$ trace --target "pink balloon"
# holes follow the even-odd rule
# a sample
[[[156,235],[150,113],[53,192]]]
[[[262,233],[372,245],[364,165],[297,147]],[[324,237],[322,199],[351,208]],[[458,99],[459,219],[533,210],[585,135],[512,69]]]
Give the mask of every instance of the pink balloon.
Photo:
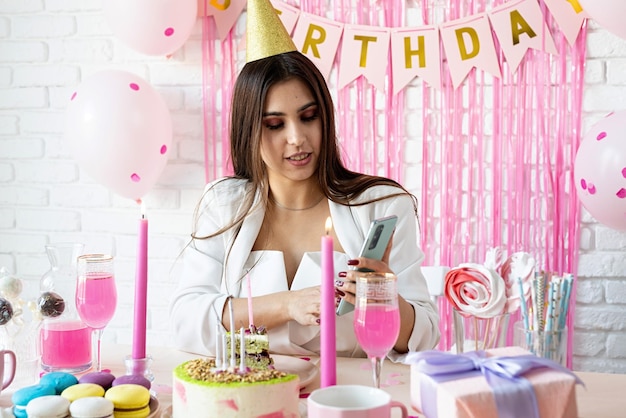
[[[127,45],[138,52],[150,55],[167,55],[173,53],[185,43],[191,33],[197,18],[197,0],[104,0],[103,5],[103,10],[106,18],[114,34]]]
[[[586,210],[599,222],[615,229],[626,230],[626,111],[619,111],[611,114],[596,123],[584,137],[577,152],[574,169],[574,175],[578,196]]]
[[[601,26],[619,37],[626,39],[626,26],[623,21],[626,17],[626,1],[622,0],[579,0],[579,3],[587,14]]]
[[[136,75],[124,71],[109,70],[99,72],[84,80],[72,95],[66,110],[66,126],[65,133],[78,164],[98,182],[122,196],[133,199],[140,199],[152,188],[166,165],[172,139],[172,126],[170,113],[164,101],[148,82]]]

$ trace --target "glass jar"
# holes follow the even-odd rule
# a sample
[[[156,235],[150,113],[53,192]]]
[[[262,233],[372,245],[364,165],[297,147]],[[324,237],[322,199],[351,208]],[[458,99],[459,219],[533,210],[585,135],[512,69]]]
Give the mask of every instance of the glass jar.
[[[41,367],[45,372],[58,371],[63,371],[71,373],[77,373],[90,369],[92,364],[92,345],[91,340],[92,330],[80,318],[76,309],[75,300],[77,273],[77,259],[82,252],[84,245],[77,243],[58,243],[45,246],[51,266],[50,270],[43,275],[40,282],[40,295],[36,303],[43,320],[40,335]]]

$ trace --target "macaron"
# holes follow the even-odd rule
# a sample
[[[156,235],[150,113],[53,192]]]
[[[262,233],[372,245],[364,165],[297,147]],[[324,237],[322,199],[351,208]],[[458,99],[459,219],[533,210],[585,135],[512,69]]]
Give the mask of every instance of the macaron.
[[[114,418],[114,405],[112,401],[103,397],[85,397],[76,400],[70,404],[70,413],[72,418]]]
[[[36,384],[38,385],[27,386],[19,389],[14,392],[11,399],[14,406],[13,409],[13,413],[16,418],[27,418],[26,406],[33,399],[49,395],[57,395],[54,387],[50,385],[46,385]]]
[[[150,413],[150,391],[143,386],[135,384],[121,384],[110,388],[105,394],[105,398],[111,400],[114,405],[114,412],[115,418],[146,418]]]
[[[49,385],[54,387],[57,395],[60,395],[66,388],[77,384],[78,380],[75,376],[69,373],[63,372],[51,372],[43,375],[40,379],[39,384],[44,385]]]
[[[102,386],[92,383],[79,383],[69,387],[64,390],[60,395],[66,398],[72,402],[78,399],[90,396],[100,397],[104,396],[105,392]]]
[[[28,418],[66,418],[70,416],[69,413],[70,401],[67,399],[59,395],[47,395],[30,400],[26,407],[26,411]]]
[[[151,389],[151,382],[147,378],[142,375],[135,374],[133,375],[125,375],[119,376],[112,381],[112,386],[117,386],[123,384],[137,384],[143,386],[147,389]]]
[[[105,391],[111,387],[114,380],[115,380],[115,376],[109,372],[102,371],[98,372],[90,372],[80,377],[78,380],[79,383],[92,383],[97,384],[103,387]]]

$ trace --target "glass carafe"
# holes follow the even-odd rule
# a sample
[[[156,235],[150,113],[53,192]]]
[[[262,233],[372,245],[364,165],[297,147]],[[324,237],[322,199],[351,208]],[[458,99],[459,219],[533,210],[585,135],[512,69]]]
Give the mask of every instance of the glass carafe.
[[[43,319],[40,335],[41,365],[44,372],[61,371],[72,373],[82,372],[92,367],[92,357],[91,330],[80,318],[76,309],[75,299],[77,272],[77,260],[83,249],[83,245],[78,243],[60,243],[48,245],[45,248],[52,268],[42,276],[40,284],[40,295],[37,302],[38,307]]]

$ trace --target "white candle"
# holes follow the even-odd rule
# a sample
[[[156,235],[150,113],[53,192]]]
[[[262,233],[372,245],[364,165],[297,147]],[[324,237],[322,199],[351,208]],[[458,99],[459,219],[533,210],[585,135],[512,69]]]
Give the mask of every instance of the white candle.
[[[232,300],[232,296],[229,300],[229,304],[230,326],[230,334],[231,350],[230,363],[230,367],[234,369],[236,367],[235,346],[235,339],[234,316],[234,312]]]
[[[221,344],[222,356],[222,360],[221,369],[225,371],[228,367],[228,363],[227,358],[228,358],[227,353],[227,342],[226,338],[227,338],[225,333],[221,333],[220,338],[222,345]]]
[[[245,373],[246,369],[246,364],[245,359],[246,355],[245,346],[245,331],[243,327],[241,327],[240,332],[240,363],[239,370],[241,373]]]
[[[220,369],[222,365],[221,352],[222,354],[221,345],[222,342],[220,326],[216,324],[216,341],[215,350],[216,354],[215,359],[215,368]]]

